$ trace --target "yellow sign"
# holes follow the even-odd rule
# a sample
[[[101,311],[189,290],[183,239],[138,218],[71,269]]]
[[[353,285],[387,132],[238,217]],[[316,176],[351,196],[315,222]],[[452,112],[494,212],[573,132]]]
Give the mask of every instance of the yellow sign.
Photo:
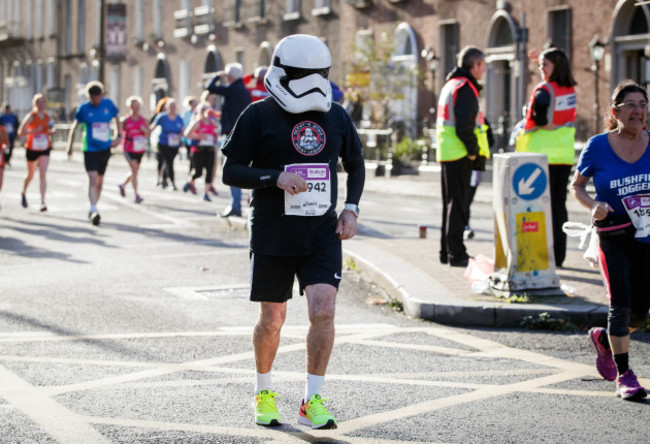
[[[547,239],[546,232],[546,216],[544,212],[516,213],[516,234],[517,256],[517,271],[524,272],[544,270],[549,268]]]
[[[370,83],[370,73],[366,72],[354,72],[346,75],[346,86],[353,87],[367,87]]]

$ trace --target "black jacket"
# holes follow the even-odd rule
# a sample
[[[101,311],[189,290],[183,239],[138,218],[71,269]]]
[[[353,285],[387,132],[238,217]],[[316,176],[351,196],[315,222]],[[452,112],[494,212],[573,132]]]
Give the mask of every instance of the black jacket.
[[[210,93],[220,95],[224,97],[224,101],[221,112],[221,132],[228,135],[232,130],[239,116],[243,111],[251,102],[251,97],[250,93],[244,84],[242,79],[239,79],[226,86],[217,85],[220,76],[215,76],[210,83],[207,88]]]

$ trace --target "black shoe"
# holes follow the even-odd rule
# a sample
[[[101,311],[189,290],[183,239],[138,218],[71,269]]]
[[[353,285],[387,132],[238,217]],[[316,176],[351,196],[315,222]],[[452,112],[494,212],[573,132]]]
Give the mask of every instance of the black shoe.
[[[469,262],[469,257],[466,257],[466,258],[458,260],[451,260],[449,261],[449,265],[452,267],[467,267]]]
[[[466,226],[463,234],[463,238],[464,240],[468,240],[474,238],[475,234],[473,230],[468,226]]]
[[[27,208],[28,206],[28,205],[25,194],[21,194],[21,203],[22,207]]]
[[[231,208],[227,211],[226,211],[219,216],[224,217],[230,217],[232,216],[241,217],[241,211],[237,211]]]
[[[89,219],[93,225],[98,226],[100,222],[100,216],[98,212],[94,211],[94,212],[89,213]]]

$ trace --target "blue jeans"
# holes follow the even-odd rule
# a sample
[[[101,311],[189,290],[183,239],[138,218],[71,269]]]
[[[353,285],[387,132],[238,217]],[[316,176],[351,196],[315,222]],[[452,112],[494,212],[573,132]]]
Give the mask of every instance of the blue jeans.
[[[231,207],[234,211],[241,213],[241,197],[242,193],[241,189],[234,187],[230,187],[231,194],[232,198]]]

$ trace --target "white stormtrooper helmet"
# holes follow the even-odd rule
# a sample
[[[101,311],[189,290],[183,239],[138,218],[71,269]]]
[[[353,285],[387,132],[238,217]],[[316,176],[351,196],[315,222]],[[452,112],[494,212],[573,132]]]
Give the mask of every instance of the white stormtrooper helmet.
[[[265,85],[269,93],[282,108],[291,113],[297,114],[309,111],[315,111],[328,112],[331,106],[331,85],[328,78],[331,61],[331,56],[326,44],[314,36],[302,34],[286,36],[278,44],[272,56],[272,64],[265,78]]]

